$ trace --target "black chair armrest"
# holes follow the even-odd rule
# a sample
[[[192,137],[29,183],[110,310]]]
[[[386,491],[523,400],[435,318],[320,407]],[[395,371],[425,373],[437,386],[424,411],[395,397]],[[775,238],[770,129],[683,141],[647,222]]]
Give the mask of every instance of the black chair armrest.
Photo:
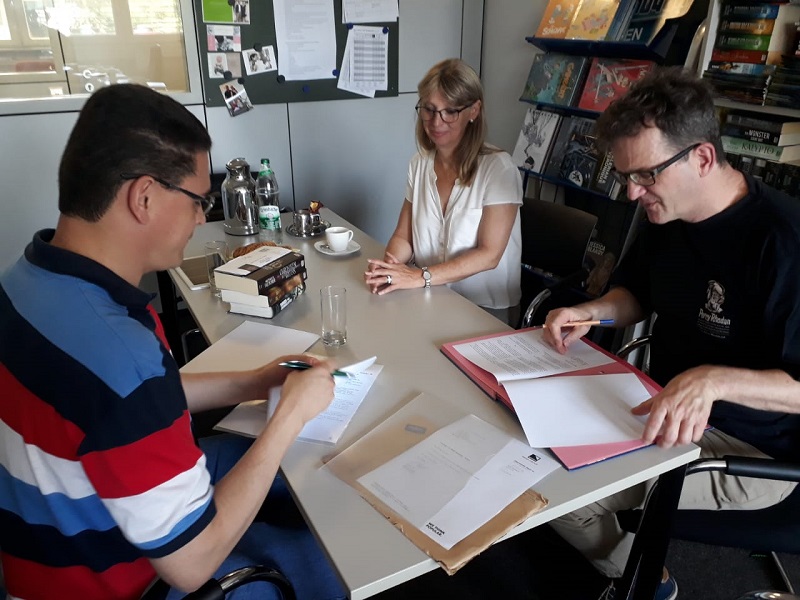
[[[184,600],[221,600],[225,598],[226,594],[243,585],[259,581],[270,583],[276,587],[284,600],[296,600],[295,592],[290,582],[281,572],[265,566],[255,565],[238,569],[218,579],[211,579],[197,590],[184,596]],[[146,591],[141,600],[159,600],[166,597],[170,587],[163,580],[159,580]]]

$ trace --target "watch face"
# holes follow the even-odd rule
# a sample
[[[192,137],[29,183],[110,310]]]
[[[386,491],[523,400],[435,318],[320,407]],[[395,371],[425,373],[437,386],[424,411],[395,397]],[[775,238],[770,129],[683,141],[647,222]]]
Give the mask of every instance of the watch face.
[[[422,274],[423,278],[427,281],[428,281],[431,279],[431,275],[429,271],[428,270],[424,270]]]

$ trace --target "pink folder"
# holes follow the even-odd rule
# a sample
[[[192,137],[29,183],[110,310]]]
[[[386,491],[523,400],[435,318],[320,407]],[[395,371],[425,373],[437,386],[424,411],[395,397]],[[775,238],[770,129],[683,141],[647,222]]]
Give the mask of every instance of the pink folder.
[[[515,334],[526,330],[515,330],[442,344],[440,351],[446,356],[490,397],[503,403],[513,411],[513,406],[505,389],[491,373],[477,366],[462,356],[454,347],[460,344],[496,337]],[[571,470],[594,463],[644,447],[649,445],[640,440],[603,444],[557,447],[550,449],[567,469]],[[613,359],[613,362],[601,366],[578,370],[553,377],[615,373],[634,373],[652,396],[662,388],[645,374],[633,366],[589,341],[584,339],[587,344]]]

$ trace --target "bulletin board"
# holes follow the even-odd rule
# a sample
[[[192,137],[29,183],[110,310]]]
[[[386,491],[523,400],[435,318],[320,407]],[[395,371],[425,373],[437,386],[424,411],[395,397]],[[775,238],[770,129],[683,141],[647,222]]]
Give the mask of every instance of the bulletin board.
[[[260,104],[364,98],[364,96],[337,88],[338,71],[341,67],[350,25],[342,23],[342,0],[333,0],[336,44],[336,77],[328,79],[300,80],[285,80],[279,74],[279,70],[248,74],[242,51],[254,51],[263,55],[269,68],[270,58],[280,63],[281,58],[278,53],[272,0],[249,0],[246,5],[249,12],[249,23],[235,22],[221,23],[233,9],[234,0],[194,0],[203,84],[207,105],[221,107],[226,105],[220,86],[229,82],[235,88],[244,87],[251,103],[255,105]],[[398,74],[399,22],[395,21],[384,23],[366,23],[358,25],[379,26],[388,39],[387,91],[377,90],[374,97],[398,96]],[[207,25],[215,27],[215,31],[227,33],[230,26],[239,27],[240,39],[235,41],[241,46],[241,51],[225,51],[225,62],[221,67],[213,63],[219,59],[217,50],[208,50],[211,42]],[[234,65],[234,54],[238,55],[240,78]],[[274,50],[273,56],[268,56],[267,49],[271,46]],[[217,70],[218,77],[212,79],[211,72]],[[206,9],[208,21],[204,21],[204,4]],[[208,10],[212,3],[217,11]]]

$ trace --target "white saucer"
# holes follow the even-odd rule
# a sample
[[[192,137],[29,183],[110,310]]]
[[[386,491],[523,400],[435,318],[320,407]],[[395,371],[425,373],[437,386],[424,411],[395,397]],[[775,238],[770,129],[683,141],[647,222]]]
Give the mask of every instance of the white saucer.
[[[338,252],[331,250],[326,241],[322,240],[314,243],[314,247],[321,253],[331,256],[345,256],[359,251],[361,247],[358,243],[352,240],[349,242],[347,247],[344,251]]]

